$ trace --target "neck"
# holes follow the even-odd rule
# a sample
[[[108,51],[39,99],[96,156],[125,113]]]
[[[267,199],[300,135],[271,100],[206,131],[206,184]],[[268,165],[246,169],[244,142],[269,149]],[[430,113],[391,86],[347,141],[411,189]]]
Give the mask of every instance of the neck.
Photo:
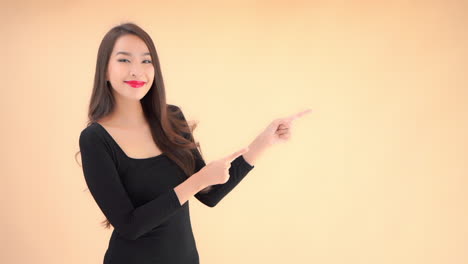
[[[133,127],[135,128],[145,126],[147,125],[147,123],[140,100],[133,100],[127,99],[117,96],[115,96],[116,104],[114,110],[111,115],[111,120],[112,118],[114,124],[123,127]]]

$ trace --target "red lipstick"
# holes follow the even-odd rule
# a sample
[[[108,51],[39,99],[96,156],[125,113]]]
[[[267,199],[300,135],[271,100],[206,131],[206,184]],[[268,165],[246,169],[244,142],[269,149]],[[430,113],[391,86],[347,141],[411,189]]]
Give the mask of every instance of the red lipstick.
[[[141,81],[125,81],[125,83],[126,83],[133,87],[134,88],[138,88],[144,85],[147,82]]]

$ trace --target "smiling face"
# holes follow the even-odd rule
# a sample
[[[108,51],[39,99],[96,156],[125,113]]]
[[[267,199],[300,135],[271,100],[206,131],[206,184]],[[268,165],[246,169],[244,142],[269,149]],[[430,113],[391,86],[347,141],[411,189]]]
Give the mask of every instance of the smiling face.
[[[135,100],[140,100],[147,94],[153,83],[155,70],[152,63],[152,59],[147,46],[143,40],[136,36],[127,34],[120,37],[116,40],[112,53],[109,60],[106,78],[110,82],[114,96],[122,97],[126,99]],[[128,81],[132,81],[145,82],[142,86],[132,84]]]

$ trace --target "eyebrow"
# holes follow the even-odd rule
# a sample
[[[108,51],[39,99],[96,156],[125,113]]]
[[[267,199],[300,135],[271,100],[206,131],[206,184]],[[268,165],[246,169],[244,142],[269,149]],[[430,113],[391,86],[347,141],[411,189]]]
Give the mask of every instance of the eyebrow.
[[[132,54],[128,52],[122,51],[120,51],[115,54],[116,55],[123,54],[125,55],[132,56]],[[150,55],[152,55],[148,52],[144,53],[140,56]]]

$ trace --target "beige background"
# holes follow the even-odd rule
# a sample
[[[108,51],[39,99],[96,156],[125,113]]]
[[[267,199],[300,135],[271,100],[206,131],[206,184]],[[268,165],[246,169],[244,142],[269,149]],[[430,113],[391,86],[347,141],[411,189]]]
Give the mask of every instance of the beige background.
[[[74,160],[79,134],[84,127],[95,67],[98,46],[105,33],[117,23],[131,21],[140,25],[152,36],[159,54],[169,102],[181,106],[189,119],[201,121],[195,133],[209,161],[245,146],[272,120],[309,108],[314,111],[295,124],[291,141],[267,151],[245,180],[215,208],[208,208],[194,198],[190,200],[192,223],[202,263],[319,263],[323,264],[468,263],[467,162],[468,147],[467,32],[468,1],[236,1],[68,1],[16,1],[2,2],[0,9],[2,93],[0,105],[2,127],[0,140],[2,169],[0,263],[101,263],[111,233],[98,224],[104,218],[86,188],[81,169]]]

